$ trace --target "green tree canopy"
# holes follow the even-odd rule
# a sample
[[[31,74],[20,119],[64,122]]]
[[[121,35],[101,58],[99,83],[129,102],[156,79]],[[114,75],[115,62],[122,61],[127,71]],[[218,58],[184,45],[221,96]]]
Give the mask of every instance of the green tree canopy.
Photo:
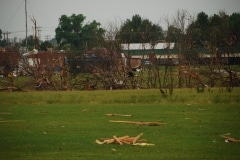
[[[229,21],[230,25],[230,33],[232,37],[230,38],[234,38],[231,40],[236,40],[236,47],[237,45],[239,49],[240,47],[239,48],[240,42],[240,12],[238,13],[233,13],[230,17],[230,23]]]
[[[4,39],[2,42],[2,30],[0,28],[0,46],[4,46]]]
[[[86,47],[91,48],[95,47],[99,47],[103,41],[104,29],[100,28],[100,23],[99,23],[94,20],[94,21],[90,23],[84,24],[84,20],[87,18],[83,15],[81,14],[77,15],[73,14],[70,16],[62,15],[59,19],[59,24],[57,28],[55,29],[56,37],[57,42],[60,43],[64,41],[70,44],[74,47],[81,50],[85,49]]]
[[[209,39],[209,19],[208,15],[204,12],[199,12],[197,16],[197,19],[190,24],[187,29],[187,34],[190,35],[191,35],[193,42],[194,40],[194,45],[199,46],[197,47],[202,47],[204,45],[204,41],[210,40]]]
[[[209,16],[204,12],[200,12],[197,16],[197,19],[191,23],[188,27],[187,32],[188,34],[192,34],[191,36],[193,39],[195,45],[199,47],[203,47],[205,44],[205,42],[211,43],[211,45],[220,48],[222,48],[228,44],[232,41],[231,43],[238,44],[240,43],[240,13],[234,13],[230,16],[225,13],[224,11],[221,11],[217,14],[213,14],[215,15]]]
[[[177,43],[178,41],[179,35],[181,34],[181,30],[177,28],[172,25],[171,24],[168,28],[166,33],[167,33],[165,38],[167,42],[173,42]]]
[[[163,38],[163,32],[162,27],[156,24],[154,24],[150,21],[147,19],[143,19],[138,15],[134,15],[131,20],[129,19],[126,20],[122,26],[121,25],[120,31],[117,36],[118,36],[117,39],[119,39],[123,42],[121,43],[140,43],[155,42]]]
[[[224,47],[226,45],[226,41],[229,37],[230,30],[229,25],[229,17],[226,13],[221,11],[219,14],[215,14],[209,18],[209,25],[210,29],[208,33],[209,37],[209,42],[210,40],[211,44],[219,48],[220,47]]]
[[[52,47],[52,44],[48,41],[43,41],[45,42],[41,43],[39,47],[41,51],[42,50],[47,51],[47,49]]]
[[[34,36],[32,35],[28,36],[27,39],[28,49],[31,50],[34,48]],[[26,37],[24,40],[23,38],[22,45],[23,46],[25,46],[26,42]],[[37,39],[37,43],[39,41],[38,37]],[[37,46],[37,49],[40,49],[38,47],[40,46]]]

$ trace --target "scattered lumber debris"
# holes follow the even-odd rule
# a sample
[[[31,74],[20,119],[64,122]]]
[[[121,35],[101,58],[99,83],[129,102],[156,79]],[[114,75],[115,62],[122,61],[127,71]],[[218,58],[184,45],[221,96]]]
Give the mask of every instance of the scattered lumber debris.
[[[223,135],[220,136],[223,137],[225,140],[225,142],[232,142],[236,143],[240,142],[240,140],[238,140],[229,136]]]
[[[113,143],[121,145],[126,144],[136,145],[143,146],[152,146],[156,144],[147,143],[147,140],[145,139],[140,139],[140,137],[144,134],[142,133],[141,133],[135,137],[131,137],[127,135],[126,136],[118,137],[117,138],[114,134],[112,138],[102,138],[99,140],[95,140],[96,143],[101,145],[102,144],[111,144]]]
[[[107,116],[121,116],[130,117],[134,115],[119,114],[114,114],[110,113],[108,114],[104,114]]]
[[[145,122],[139,121],[141,122],[131,121],[123,121],[113,120],[109,120],[109,122],[122,123],[128,124],[143,125],[154,126],[158,126],[162,124],[166,124],[167,123],[153,122]]]

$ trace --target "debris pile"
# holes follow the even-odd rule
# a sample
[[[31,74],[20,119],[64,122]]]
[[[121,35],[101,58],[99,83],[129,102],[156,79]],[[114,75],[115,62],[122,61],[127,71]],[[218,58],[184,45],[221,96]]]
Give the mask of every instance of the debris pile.
[[[140,134],[135,137],[131,137],[127,135],[125,136],[120,137],[116,137],[115,135],[111,138],[102,138],[99,140],[95,140],[96,143],[101,145],[102,144],[111,144],[113,143],[121,145],[126,144],[136,145],[143,146],[152,146],[156,144],[147,143],[147,140],[145,139],[140,139],[140,137],[144,134],[142,133]]]

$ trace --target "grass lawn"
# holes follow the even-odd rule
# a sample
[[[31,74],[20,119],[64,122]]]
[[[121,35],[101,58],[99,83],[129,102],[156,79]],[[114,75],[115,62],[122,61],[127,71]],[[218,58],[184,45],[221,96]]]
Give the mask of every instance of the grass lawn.
[[[157,101],[153,98],[153,103],[135,103],[137,100],[144,99],[144,92],[146,97],[155,93],[150,91],[145,93],[145,91],[135,97],[128,91],[123,91],[107,92],[107,94],[119,94],[126,100],[118,101],[110,98],[110,102],[103,101],[99,103],[101,99],[94,94],[104,92],[44,92],[12,93],[0,92],[2,98],[0,104],[0,159],[80,159],[89,160],[96,159],[100,160],[113,159],[129,160],[142,159],[152,159],[150,160],[168,159],[240,159],[240,143],[226,143],[220,135],[228,133],[236,139],[240,139],[240,105],[237,100],[232,103],[228,101],[214,100],[210,103],[201,101],[197,103],[190,99],[176,102],[176,99],[182,99],[179,93],[173,104],[165,100]],[[135,136],[143,132],[142,138],[148,140],[148,143],[154,143],[156,146],[140,146],[109,144],[99,145],[95,143],[95,139],[106,138],[110,138],[114,135],[119,136],[129,135],[130,136]],[[131,124],[113,123],[108,120],[146,121],[155,121],[167,123],[160,126],[139,126]],[[59,103],[64,102],[71,97],[77,98],[78,96],[84,98],[91,96],[96,99],[88,103],[83,100],[77,104],[75,100],[71,103]],[[114,117],[104,116],[108,113],[130,114],[134,115],[130,117],[112,116]],[[48,97],[55,97],[55,100],[49,101]],[[130,99],[125,98],[124,95],[130,95]],[[236,93],[233,93],[235,98],[239,98]],[[215,94],[213,99],[220,96]],[[102,94],[103,97],[110,96]],[[28,101],[22,97],[27,97]],[[202,97],[208,97],[203,94]]]

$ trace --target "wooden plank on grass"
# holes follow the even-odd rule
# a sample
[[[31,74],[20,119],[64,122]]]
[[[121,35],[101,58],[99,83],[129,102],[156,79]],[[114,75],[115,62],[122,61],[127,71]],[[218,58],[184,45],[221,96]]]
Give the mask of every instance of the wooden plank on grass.
[[[121,145],[123,145],[123,143],[115,136],[113,136],[114,140]]]
[[[116,114],[110,113],[108,114],[104,114],[107,116],[119,116],[130,117],[134,115],[122,114]]]
[[[158,126],[162,124],[166,124],[167,123],[153,122],[146,122],[132,121],[125,121],[113,120],[109,120],[109,122],[122,123],[128,124],[143,125],[154,126]]]

